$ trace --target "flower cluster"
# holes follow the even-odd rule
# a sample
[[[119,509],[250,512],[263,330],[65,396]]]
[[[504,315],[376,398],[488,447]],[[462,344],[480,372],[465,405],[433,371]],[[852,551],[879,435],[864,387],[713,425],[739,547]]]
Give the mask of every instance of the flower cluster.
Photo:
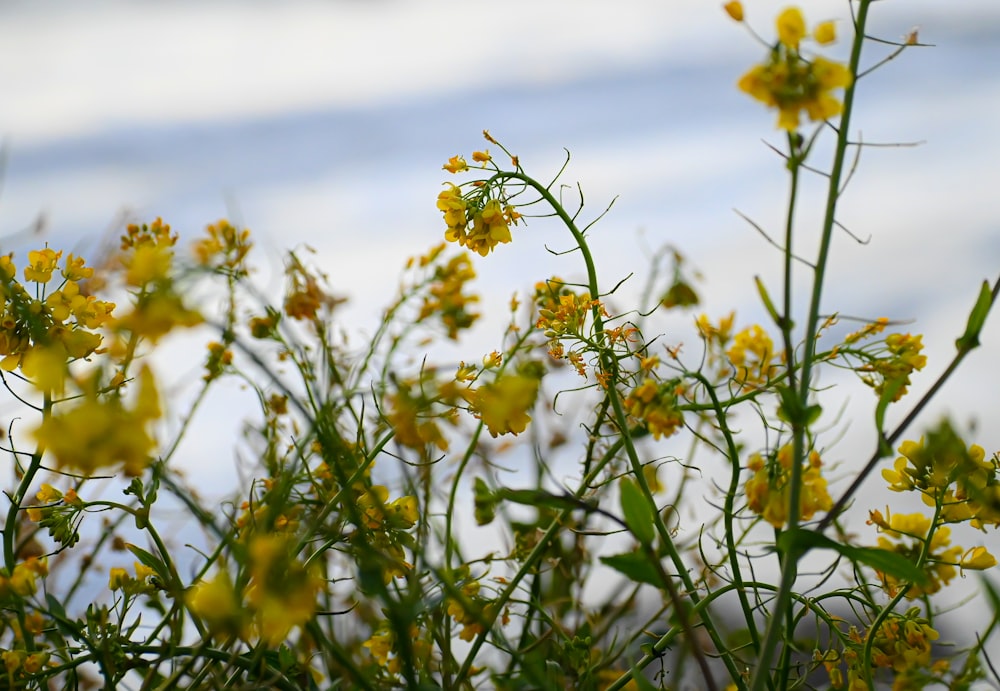
[[[829,676],[831,688],[852,691],[865,691],[870,688],[866,674],[863,654],[870,637],[872,667],[891,671],[893,678],[892,688],[902,691],[916,690],[926,688],[927,683],[947,671],[949,666],[946,660],[932,662],[933,644],[940,636],[926,618],[920,616],[920,608],[913,607],[904,613],[892,612],[876,626],[863,634],[853,625],[846,636],[847,644],[842,655],[833,649],[822,652],[818,650],[814,653],[814,659],[823,665]],[[844,679],[843,662],[847,669],[847,684]]]
[[[447,188],[438,195],[437,208],[443,212],[447,230],[444,238],[450,242],[455,242],[482,256],[487,256],[497,245],[511,242],[510,225],[516,225],[521,216],[511,204],[504,204],[498,199],[484,198],[478,188],[464,195],[460,187],[449,183]]]
[[[808,37],[805,21],[800,10],[793,7],[783,11],[776,20],[778,40],[771,48],[765,62],[754,66],[739,80],[738,87],[757,100],[779,111],[778,128],[795,132],[799,127],[802,110],[813,121],[827,120],[842,113],[843,105],[833,94],[836,89],[849,87],[852,82],[851,72],[846,66],[817,55],[807,59],[800,50],[801,42]],[[814,29],[812,37],[820,45],[831,43],[837,38],[833,22],[823,22]],[[743,8],[738,2],[732,2],[725,6],[730,15],[739,21],[743,21]]]
[[[735,370],[734,381],[744,390],[753,390],[767,385],[779,370],[774,361],[781,359],[775,354],[772,339],[760,325],[754,325],[735,333],[732,345],[725,351],[730,363]]]
[[[433,274],[427,292],[423,299],[417,321],[422,321],[434,316],[440,319],[445,328],[449,339],[457,340],[460,331],[470,328],[481,315],[473,310],[473,305],[479,301],[478,295],[466,292],[466,287],[477,276],[468,253],[462,252],[450,258],[445,262],[434,264]],[[433,262],[445,246],[441,245],[432,250],[430,254],[420,259],[421,267]]]
[[[907,391],[911,374],[922,369],[926,365],[927,357],[921,354],[923,347],[921,335],[893,333],[884,339],[885,353],[871,359],[857,370],[863,373],[862,381],[873,388],[876,394],[880,396],[887,391],[892,394],[891,401],[898,401]]]
[[[284,302],[284,312],[292,319],[316,323],[330,313],[334,308],[343,303],[346,299],[333,296],[323,286],[326,277],[310,270],[295,253],[290,253],[286,269],[287,285]]]
[[[882,536],[878,537],[878,547],[903,555],[915,563],[921,563],[928,580],[924,585],[911,584],[905,595],[910,599],[937,592],[957,575],[956,567],[964,550],[959,546],[951,546],[950,528],[932,524],[931,519],[920,513],[892,514],[887,518],[878,511],[872,511],[869,522],[877,525]],[[902,584],[894,575],[879,571],[878,575],[890,596],[895,596]]]
[[[441,451],[448,451],[449,443],[441,428],[440,421],[446,421],[452,425],[457,424],[457,404],[465,388],[460,386],[460,378],[465,377],[465,369],[461,367],[454,380],[439,381],[434,370],[429,368],[422,371],[419,378],[415,380],[406,379],[397,382],[396,390],[386,395],[387,407],[384,416],[394,432],[394,438],[397,443],[409,448],[422,451],[431,445]]]
[[[191,327],[199,324],[204,320],[199,313],[185,305],[174,279],[173,272],[175,257],[173,249],[178,236],[171,232],[170,226],[158,218],[152,224],[130,224],[121,239],[119,260],[124,270],[125,283],[132,291],[135,298],[132,302],[130,311],[116,319],[113,326],[120,333],[127,334],[131,342],[143,337],[153,344],[177,327]]]
[[[194,242],[192,248],[197,262],[202,266],[207,267],[236,276],[246,276],[248,271],[245,265],[247,256],[253,245],[250,241],[250,231],[246,229],[239,230],[226,220],[222,219],[216,223],[208,225],[206,229],[206,236]]]
[[[138,392],[131,405],[126,404],[119,390],[105,394],[96,389],[96,381],[91,381],[80,398],[72,404],[64,404],[43,419],[33,432],[34,437],[53,457],[58,468],[66,472],[76,472],[89,476],[104,468],[119,468],[127,475],[133,477],[142,473],[152,460],[151,455],[156,445],[151,429],[152,425],[162,414],[158,392],[152,370],[145,366],[140,372]]]
[[[919,442],[904,441],[899,448],[900,455],[894,462],[892,469],[883,469],[882,476],[889,484],[889,489],[897,492],[919,491],[925,503],[931,506],[940,505],[940,514],[943,521],[953,523],[968,521],[975,528],[982,529],[987,525],[1000,526],[1000,462],[996,457],[986,460],[984,450],[975,443],[967,447],[954,431],[947,421],[927,433]]]
[[[16,280],[16,267],[10,255],[0,258],[0,368],[10,372],[17,368],[41,390],[61,393],[67,372],[67,362],[89,357],[101,348],[104,337],[97,331],[110,323],[115,304],[99,300],[86,292],[85,281],[93,276],[93,269],[86,266],[83,259],[68,254],[59,273],[62,279],[54,290],[48,291],[63,253],[46,248],[28,253],[28,263],[23,272],[25,282],[34,282],[33,292]]]
[[[641,422],[655,439],[672,436],[684,425],[684,416],[679,407],[679,398],[685,389],[679,380],[660,381],[648,376],[641,384],[633,389],[624,400],[624,406],[627,413]]]
[[[306,566],[291,553],[295,537],[279,534],[260,534],[253,537],[248,545],[249,559],[249,580],[242,593],[238,592],[226,569],[220,568],[212,579],[199,581],[186,592],[185,601],[188,607],[214,634],[239,636],[245,640],[259,639],[273,646],[285,640],[291,630],[308,622],[315,613],[317,597],[325,585],[315,566]]]
[[[790,483],[793,458],[793,448],[791,443],[783,446],[771,457],[766,460],[759,454],[753,454],[749,459],[748,468],[753,474],[745,485],[748,508],[778,529],[787,523],[790,506]],[[808,521],[819,511],[829,511],[833,503],[827,489],[827,482],[821,473],[822,462],[818,451],[811,450],[801,473],[801,485],[799,507],[800,517]]]
[[[580,376],[586,376],[587,370],[583,353],[575,347],[567,353],[563,340],[567,339],[584,345],[592,339],[587,330],[587,319],[593,317],[595,309],[600,316],[607,318],[608,314],[602,302],[596,299],[592,299],[588,291],[574,292],[560,278],[554,277],[535,285],[534,305],[537,312],[535,327],[543,332],[544,336],[549,339],[548,346],[548,354],[556,360],[568,360]],[[613,332],[606,332],[609,342],[614,343],[618,336]],[[624,330],[617,333],[624,337]]]
[[[27,507],[28,518],[43,528],[47,529],[49,534],[57,544],[71,547],[79,541],[79,535],[77,529],[82,518],[81,514],[85,506],[74,489],[70,488],[64,493],[56,489],[47,483],[43,483],[35,496],[42,505]]]
[[[464,395],[473,414],[480,418],[493,438],[505,434],[518,434],[524,431],[532,418],[528,412],[534,406],[538,393],[541,376],[540,367],[528,366],[536,363],[527,363],[518,373],[501,375],[493,381],[474,389],[470,389]]]

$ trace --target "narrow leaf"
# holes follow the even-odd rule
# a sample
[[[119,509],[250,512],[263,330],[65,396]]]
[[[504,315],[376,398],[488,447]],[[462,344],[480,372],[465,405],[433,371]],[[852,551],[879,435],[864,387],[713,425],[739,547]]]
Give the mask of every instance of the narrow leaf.
[[[634,582],[652,585],[659,588],[663,585],[656,570],[645,555],[639,552],[629,552],[604,557],[600,557],[600,561],[606,565],[618,571]]]
[[[642,545],[651,545],[655,537],[654,526],[655,515],[653,509],[636,482],[624,477],[619,484],[620,500],[626,526]]]
[[[972,350],[980,345],[979,336],[984,325],[985,321],[994,301],[994,297],[992,293],[988,282],[984,280],[977,300],[969,316],[965,332],[956,341],[956,348],[960,351]]]
[[[814,548],[833,550],[852,561],[861,563],[899,579],[918,584],[927,583],[927,574],[903,555],[876,547],[855,547],[837,542],[817,532],[799,528],[794,530],[786,530],[778,537],[777,548],[784,553],[792,552],[801,555]]]

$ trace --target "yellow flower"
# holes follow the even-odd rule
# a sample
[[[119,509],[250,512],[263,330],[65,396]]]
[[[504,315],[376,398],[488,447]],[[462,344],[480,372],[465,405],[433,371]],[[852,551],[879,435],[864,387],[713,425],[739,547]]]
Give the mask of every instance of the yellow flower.
[[[779,15],[776,22],[779,41],[786,46],[793,49],[797,48],[801,40],[806,34],[806,29],[804,17],[799,9],[794,7],[790,7],[782,11]]]
[[[31,281],[39,283],[47,283],[51,278],[53,272],[63,252],[56,252],[48,247],[43,249],[35,251],[29,251],[28,256],[29,265],[24,268],[24,277],[26,281]]]
[[[724,9],[731,18],[738,22],[742,22],[744,18],[744,10],[741,2],[737,0],[732,0],[731,2],[727,2],[723,7]]]
[[[109,589],[113,591],[116,590],[122,590],[131,579],[131,578],[126,569],[119,567],[112,567],[109,571]]]
[[[155,571],[151,568],[137,561],[134,564],[136,579],[142,582],[146,582],[147,579],[155,575]]]
[[[22,562],[15,566],[9,581],[10,588],[18,595],[25,597],[32,595],[37,591],[37,579],[39,575],[37,568],[26,562]]]
[[[434,268],[434,278],[428,286],[416,321],[422,321],[433,316],[438,317],[446,328],[448,339],[457,340],[460,331],[470,328],[481,315],[472,309],[479,300],[478,295],[465,292],[468,285],[475,279],[476,275],[469,254],[462,252]]]
[[[70,253],[65,260],[64,267],[62,274],[70,283],[75,285],[75,281],[92,278],[95,269],[85,266],[85,260],[81,257],[75,257],[73,253]]]
[[[36,494],[36,498],[41,502],[47,504],[53,503],[63,498],[63,494],[58,490],[46,483],[43,483],[40,488],[39,492]]]
[[[673,435],[684,423],[683,413],[678,407],[679,382],[675,380],[660,382],[651,377],[647,377],[640,386],[636,387],[625,399],[624,406],[629,415],[643,422],[649,432],[656,440]]]
[[[388,665],[390,655],[393,651],[393,647],[395,640],[395,635],[391,630],[386,628],[374,632],[371,637],[362,644],[362,647],[367,648],[370,653],[380,666],[385,667]]]
[[[787,523],[790,506],[790,481],[792,462],[792,446],[788,444],[779,449],[768,463],[758,454],[751,455],[747,468],[754,473],[747,481],[745,487],[748,508],[762,517],[774,527],[781,528]],[[827,482],[820,470],[822,463],[819,455],[815,450],[810,452],[802,472],[799,508],[800,518],[808,521],[818,512],[832,509],[833,502],[827,490]]]
[[[532,418],[527,411],[534,405],[539,386],[539,380],[535,377],[515,374],[502,376],[493,382],[480,387],[469,394],[471,407],[479,416],[493,437],[509,433],[516,435],[524,431]]]
[[[474,151],[472,157],[475,162],[481,163],[485,163],[491,160],[491,157],[487,149],[483,151]]]
[[[184,600],[191,612],[205,623],[213,634],[225,633],[233,635],[242,635],[244,624],[244,610],[226,570],[221,568],[210,581],[200,581],[187,590]]]
[[[469,168],[463,156],[452,156],[443,167],[443,169],[451,173],[455,173],[467,171]]]
[[[736,371],[734,379],[744,390],[751,390],[767,384],[777,372],[777,367],[773,364],[776,358],[772,340],[764,329],[758,325],[753,326],[738,332],[726,354]]]
[[[799,54],[799,43],[806,35],[805,23],[800,10],[791,7],[780,14],[777,21],[779,44],[769,52],[767,61],[751,68],[739,80],[737,87],[770,108],[779,110],[778,127],[790,131],[798,130],[801,111],[805,111],[812,121],[828,120],[842,112],[842,104],[831,92],[835,89],[849,87],[853,77],[847,67],[818,56],[808,61]],[[836,37],[833,23],[827,22],[817,26],[815,35],[824,41],[831,41]]]
[[[980,570],[984,570],[996,566],[997,562],[996,558],[985,549],[987,548],[979,546],[968,550],[962,557],[960,564],[961,569]]]
[[[51,414],[34,430],[34,436],[54,458],[59,468],[90,475],[101,468],[120,466],[127,476],[138,476],[147,466],[155,443],[148,430],[151,422],[159,417],[161,413],[155,381],[148,367],[140,373],[138,394],[132,408],[127,407],[117,395],[100,395],[93,391],[87,393],[71,408]]]
[[[167,246],[148,244],[144,244],[135,248],[133,252],[123,256],[123,261],[127,267],[125,276],[127,285],[134,287],[141,287],[166,280],[170,273],[173,262],[173,251]]]
[[[21,371],[32,383],[39,390],[55,396],[61,396],[64,391],[65,380],[68,375],[67,361],[69,355],[64,345],[60,342],[56,342],[48,346],[36,345],[24,354],[21,363]]]
[[[290,553],[290,548],[294,543],[288,536],[276,534],[254,536],[249,546],[251,581],[246,591],[247,602],[254,611],[254,623],[257,634],[269,645],[276,646],[287,638],[292,629],[302,626],[311,619],[316,609],[316,601],[323,584],[313,568],[307,568]]]
[[[817,43],[824,45],[832,43],[836,40],[836,30],[835,23],[831,21],[826,21],[819,24],[814,28],[813,36]]]

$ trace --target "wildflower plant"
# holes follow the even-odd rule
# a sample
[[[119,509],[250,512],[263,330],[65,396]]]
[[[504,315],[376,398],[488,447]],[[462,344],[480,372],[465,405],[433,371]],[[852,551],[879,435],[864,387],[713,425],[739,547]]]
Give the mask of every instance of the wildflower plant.
[[[487,131],[487,149],[450,157],[436,205],[443,218],[442,241],[403,266],[400,288],[374,333],[357,340],[340,316],[343,299],[304,249],[286,254],[284,295],[272,300],[254,286],[252,234],[223,220],[210,225],[184,255],[176,232],[160,220],[128,226],[117,249],[96,266],[48,247],[0,260],[0,379],[23,409],[3,441],[11,466],[0,564],[0,684],[3,688],[544,689],[875,689],[967,688],[991,674],[988,644],[1000,618],[1000,592],[982,579],[992,618],[978,637],[944,650],[941,597],[965,577],[997,566],[983,539],[1000,525],[1000,461],[945,421],[912,435],[912,423],[978,341],[1000,285],[983,283],[951,362],[917,402],[909,390],[928,365],[920,335],[901,331],[890,318],[871,316],[841,336],[840,314],[821,311],[839,200],[849,191],[852,113],[863,77],[918,41],[912,34],[867,68],[869,0],[853,0],[849,19],[812,26],[795,7],[778,14],[773,41],[763,37],[764,58],[738,81],[738,88],[778,113],[782,163],[792,181],[781,251],[784,269],[777,300],[761,276],[755,283],[768,323],[696,314],[701,301],[678,250],[664,250],[674,269],[628,309],[619,280],[604,281],[588,242],[597,222],[559,195],[565,168],[542,181]],[[190,485],[176,465],[182,442],[212,389],[227,378],[241,382],[260,407],[237,448],[245,480],[221,501]],[[464,335],[483,321],[475,270],[495,252],[518,252],[518,234],[566,232],[580,261],[577,275],[515,286],[506,328],[488,354],[470,350]],[[839,440],[857,433],[827,412],[828,388],[818,378],[833,367],[856,373],[873,408],[874,453],[865,464],[843,456]],[[210,330],[187,410],[168,407],[153,356],[173,334],[199,325]],[[828,191],[817,238],[795,224],[800,190],[814,176]],[[813,245],[803,311],[796,311],[794,260]],[[837,39],[837,26],[850,36],[850,60],[842,65],[820,54]],[[882,477],[888,503],[865,507],[861,484]],[[749,29],[753,13],[730,1],[724,11]],[[689,320],[687,335],[661,329],[667,315]],[[178,534],[169,521],[180,510],[199,530]],[[889,426],[886,412],[906,407],[901,423]],[[463,359],[442,356],[439,342]]]

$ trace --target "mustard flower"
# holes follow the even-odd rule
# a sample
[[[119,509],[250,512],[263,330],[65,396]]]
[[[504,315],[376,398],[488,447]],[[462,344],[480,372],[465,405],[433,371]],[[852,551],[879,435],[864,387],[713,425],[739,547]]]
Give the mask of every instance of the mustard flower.
[[[891,490],[899,492],[914,490],[921,492],[927,504],[940,505],[942,519],[950,523],[969,521],[972,526],[981,529],[987,524],[1000,525],[1000,463],[995,457],[986,461],[984,449],[974,443],[967,447],[946,421],[929,432],[917,442],[909,440],[903,442],[898,449],[901,455],[895,459],[892,469],[883,469],[882,475]]]
[[[923,688],[923,684],[912,687],[906,683],[907,677],[931,666],[931,655],[933,642],[940,638],[938,633],[925,618],[919,617],[919,608],[912,608],[903,614],[893,613],[883,621],[877,630],[868,632],[868,636],[872,638],[872,662],[877,667],[891,668],[897,675],[894,688]]]
[[[282,534],[255,535],[249,543],[251,581],[245,592],[247,602],[254,613],[254,626],[256,634],[269,645],[276,646],[287,638],[292,629],[302,626],[310,620],[315,613],[318,596],[323,587],[323,581],[314,568],[303,565],[289,550],[295,541]]]
[[[830,21],[826,21],[817,25],[814,30],[813,36],[817,43],[824,45],[832,43],[836,41],[836,27],[834,22]]]
[[[985,547],[977,546],[967,551],[962,557],[959,563],[960,568],[972,570],[984,570],[996,566],[997,560]]]
[[[123,590],[125,586],[131,579],[131,577],[125,569],[121,567],[112,567],[109,571],[109,589],[113,591],[116,590]]]
[[[505,244],[511,242],[510,223],[510,215],[496,198],[487,201],[481,210],[473,216],[473,227],[466,237],[464,245],[484,257],[499,244]]]
[[[50,280],[59,260],[62,256],[62,252],[57,252],[49,248],[45,248],[41,250],[29,251],[28,256],[28,265],[24,270],[24,277],[26,281],[30,281],[38,283],[46,283]]]
[[[450,242],[457,242],[461,244],[468,221],[467,216],[468,203],[458,186],[448,183],[448,187],[439,194],[437,200],[437,208],[443,212],[445,222],[448,228],[445,235],[446,240]]]
[[[539,381],[537,377],[518,374],[505,374],[492,382],[470,391],[466,395],[470,408],[483,421],[492,437],[507,434],[518,434],[524,431],[531,420],[528,410],[533,407],[538,393]]]
[[[777,374],[777,367],[774,363],[778,357],[774,352],[773,342],[765,330],[760,325],[754,325],[735,334],[732,345],[725,352],[731,364],[736,370],[734,380],[744,390],[752,390],[765,385]]]
[[[250,231],[246,229],[239,230],[227,220],[223,219],[206,227],[206,237],[201,238],[193,243],[192,247],[196,260],[200,265],[226,271],[233,272],[238,275],[246,275],[245,260],[253,244],[249,241]]]
[[[389,657],[393,652],[393,648],[395,641],[395,636],[392,630],[388,628],[383,628],[374,632],[369,639],[362,643],[362,647],[366,648],[379,665],[383,667],[387,667],[389,662]]]
[[[82,396],[72,408],[57,410],[43,421],[34,431],[34,436],[54,458],[58,468],[90,475],[102,468],[118,466],[129,476],[139,475],[148,465],[155,442],[149,431],[150,424],[161,416],[158,393],[152,371],[147,367],[140,372],[138,393],[131,407],[127,406],[118,395],[100,395],[92,390]]]
[[[819,56],[808,60],[799,53],[799,44],[807,35],[805,22],[798,8],[788,8],[779,15],[777,21],[778,44],[769,54],[766,61],[753,67],[737,82],[740,89],[765,105],[779,110],[778,127],[790,131],[796,131],[800,124],[800,115],[803,110],[812,121],[826,120],[842,113],[842,103],[831,93],[836,89],[849,87],[853,76],[845,66]],[[835,39],[835,30],[830,22],[818,25],[815,34],[818,42],[829,42]]]
[[[120,247],[123,252],[143,246],[150,245],[165,247],[171,247],[175,245],[178,238],[177,233],[172,233],[170,225],[163,222],[158,216],[151,224],[131,224],[127,226],[125,234],[120,237]]]
[[[793,448],[790,443],[781,447],[770,460],[766,460],[759,454],[753,454],[748,461],[748,468],[753,474],[747,481],[745,487],[748,508],[775,527],[780,528],[787,524],[790,507],[790,489],[789,482],[791,475]],[[812,449],[809,453],[801,473],[799,513],[801,519],[809,520],[821,511],[827,511],[834,505],[827,488],[827,482],[821,473],[822,462],[818,452]]]
[[[466,171],[469,169],[464,157],[457,155],[450,158],[447,163],[443,167],[443,169],[453,174]]]
[[[471,327],[482,316],[474,310],[474,305],[479,302],[479,296],[467,291],[467,286],[475,279],[476,274],[469,255],[463,252],[434,267],[433,278],[423,299],[417,321],[422,321],[436,315],[445,327],[449,339],[457,340],[460,332]]]
[[[200,580],[186,591],[184,599],[186,605],[195,616],[204,621],[211,633],[216,634],[243,635],[245,630],[244,610],[227,571],[223,568],[218,570],[211,580]]]
[[[780,42],[789,48],[797,49],[801,40],[806,34],[806,27],[804,18],[800,10],[794,7],[790,7],[782,11],[777,17],[776,24],[778,37]]]
[[[684,419],[682,411],[678,407],[678,399],[683,387],[678,380],[660,381],[648,376],[641,384],[632,390],[624,400],[624,406],[627,413],[643,423],[654,439],[671,436],[683,426]]]
[[[878,547],[907,557],[915,562],[922,553],[927,552],[923,567],[928,582],[923,585],[911,584],[905,594],[905,598],[912,599],[937,592],[958,574],[955,567],[964,551],[960,546],[951,546],[951,530],[943,526],[933,526],[929,518],[920,513],[894,514],[886,520],[879,521],[879,531],[883,536],[878,537]],[[892,597],[898,592],[902,583],[893,575],[877,571],[885,589]]]

